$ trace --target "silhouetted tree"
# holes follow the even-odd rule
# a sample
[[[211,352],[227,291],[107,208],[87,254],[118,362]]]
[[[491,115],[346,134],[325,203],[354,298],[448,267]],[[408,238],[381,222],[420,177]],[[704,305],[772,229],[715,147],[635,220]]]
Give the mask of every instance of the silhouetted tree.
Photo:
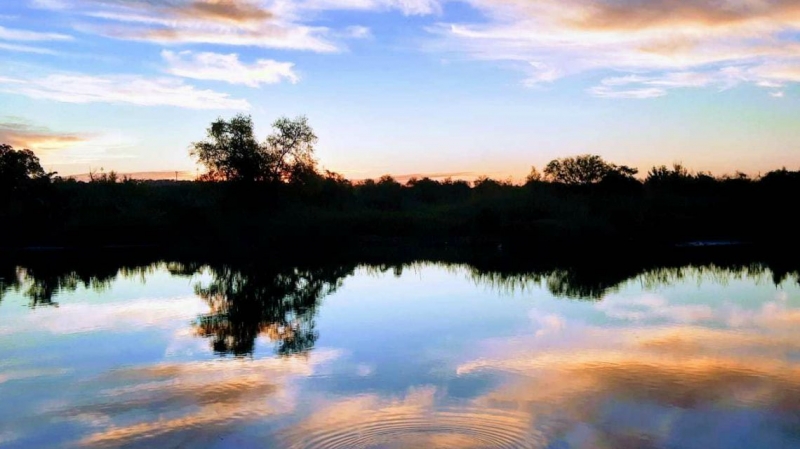
[[[671,169],[664,165],[655,166],[649,171],[645,181],[646,184],[660,187],[668,187],[686,183],[691,180],[693,176],[686,167],[679,163],[674,163]]]
[[[304,116],[295,119],[281,118],[272,124],[276,131],[269,136],[264,144],[259,144],[254,134],[252,117],[240,114],[227,121],[221,118],[211,124],[207,131],[207,140],[193,143],[190,152],[208,171],[200,178],[204,180],[249,181],[288,181],[297,180],[316,173],[316,162],[313,156],[314,148],[317,138]]]
[[[101,168],[99,173],[92,171],[91,170],[89,174],[90,182],[97,183],[112,184],[116,184],[120,179],[118,174],[113,170],[107,173],[104,172],[102,168]],[[127,179],[128,178],[123,178],[123,181]]]
[[[531,170],[527,176],[526,177],[526,183],[533,183],[540,182],[544,179],[543,178],[542,174],[539,172],[535,166],[531,166]]]
[[[273,123],[274,133],[267,137],[265,148],[265,152],[267,164],[268,179],[289,181],[297,179],[310,174],[316,174],[316,161],[314,157],[314,145],[318,139],[305,116],[301,116],[294,119],[283,117]]]
[[[619,166],[604,161],[600,156],[587,154],[571,157],[556,159],[548,163],[544,170],[546,177],[554,182],[572,185],[587,185],[599,183],[609,176],[612,175],[619,178],[631,178],[638,173],[637,169],[626,166]]]
[[[771,171],[763,176],[760,181],[765,187],[779,191],[783,191],[786,194],[797,192],[800,188],[800,171],[792,171],[788,170],[784,167],[782,169]]]
[[[27,149],[19,150],[15,150],[10,145],[0,144],[0,191],[10,192],[19,189],[31,181],[40,180],[49,180],[51,174],[46,173],[42,167],[38,158],[32,151]]]
[[[221,118],[211,124],[207,131],[207,140],[193,143],[190,154],[198,159],[199,163],[205,166],[207,171],[203,176],[203,180],[254,181],[264,180],[266,176],[266,156],[262,148],[258,143],[254,134],[252,117],[239,114],[228,121]]]

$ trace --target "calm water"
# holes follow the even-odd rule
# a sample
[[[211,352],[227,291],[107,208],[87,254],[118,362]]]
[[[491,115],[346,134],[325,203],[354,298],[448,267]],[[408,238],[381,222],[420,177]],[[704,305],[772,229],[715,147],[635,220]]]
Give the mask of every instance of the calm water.
[[[796,273],[782,274],[760,265],[717,268],[713,266],[649,269],[605,277],[590,270],[484,271],[469,266],[422,263],[399,266],[341,266],[318,268],[287,268],[166,263],[148,265],[106,266],[101,270],[12,267],[0,271],[0,447],[285,448],[781,448],[800,447],[800,293]]]

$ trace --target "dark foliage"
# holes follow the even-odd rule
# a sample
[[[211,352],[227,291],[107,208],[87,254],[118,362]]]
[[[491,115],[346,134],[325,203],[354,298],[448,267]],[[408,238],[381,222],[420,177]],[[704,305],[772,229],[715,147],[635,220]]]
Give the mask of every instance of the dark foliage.
[[[255,141],[252,120],[245,115],[212,123],[207,141],[196,143],[191,151],[209,171],[195,182],[137,181],[118,177],[114,172],[97,174],[87,184],[45,174],[33,153],[2,146],[0,153],[1,191],[0,212],[0,247],[143,245],[253,249],[279,247],[290,249],[313,247],[319,244],[362,245],[375,241],[415,241],[445,244],[502,244],[531,247],[565,247],[658,245],[701,240],[721,240],[784,244],[800,242],[794,223],[783,217],[800,191],[800,172],[781,169],[752,180],[743,174],[716,178],[706,173],[693,173],[681,165],[653,167],[643,181],[635,177],[637,170],[589,155],[557,159],[547,165],[543,176],[534,168],[523,186],[484,177],[472,182],[423,178],[401,184],[390,176],[354,183],[335,173],[318,171],[314,157],[315,134],[304,117],[278,120],[273,124],[275,131],[263,144]]]
[[[305,178],[308,174],[316,171],[316,162],[313,157],[313,146],[317,138],[304,116],[294,119],[282,118],[273,123],[275,133],[269,136],[263,144],[258,143],[254,133],[251,116],[238,115],[229,120],[217,119],[207,130],[207,140],[194,143],[190,152],[207,170],[200,180],[213,181],[268,182],[291,181],[296,182]]]

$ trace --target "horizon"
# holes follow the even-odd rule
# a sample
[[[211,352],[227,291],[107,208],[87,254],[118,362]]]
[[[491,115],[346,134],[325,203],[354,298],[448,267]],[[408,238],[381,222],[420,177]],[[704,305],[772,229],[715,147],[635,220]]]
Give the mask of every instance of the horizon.
[[[502,177],[488,175],[484,173],[460,172],[452,173],[435,173],[385,174],[377,176],[364,178],[355,178],[345,177],[349,182],[358,183],[370,180],[377,180],[384,176],[389,176],[395,181],[401,184],[406,184],[413,179],[429,179],[441,182],[447,180],[474,182],[479,179],[483,178],[520,185],[526,182],[525,176],[519,177],[508,176]],[[55,175],[67,179],[73,179],[80,182],[90,182],[92,175],[109,174],[113,171],[120,179],[126,177],[132,180],[143,181],[197,181],[200,174],[199,169],[195,171],[172,171],[168,170],[136,172],[118,172],[114,170],[105,171],[101,166],[101,170],[91,172],[62,175],[56,171]],[[693,174],[707,173],[716,178],[723,178],[727,176],[733,176],[739,173],[744,173],[750,178],[756,180],[767,173],[792,168],[788,167],[777,167],[773,170],[752,174],[739,170],[728,173],[715,173],[695,171],[689,167],[685,167]],[[643,181],[647,178],[648,170],[640,170],[633,178]],[[661,164],[671,169],[672,164]],[[541,173],[542,167],[535,167]]]
[[[317,156],[321,166],[353,180],[396,177],[524,179],[532,165],[540,169],[553,158],[595,153],[608,161],[639,168],[641,177],[650,167],[680,162],[691,170],[720,176],[741,171],[753,176],[782,168],[800,169],[800,131],[795,123],[798,107],[800,6],[787,1],[754,3],[739,0],[670,2],[659,0],[616,1],[414,0],[156,0],[133,2],[110,0],[28,0],[0,6],[0,51],[5,63],[0,69],[0,142],[35,151],[45,168],[68,178],[103,168],[106,172],[195,174],[197,165],[187,152],[191,142],[202,140],[211,121],[239,113],[252,114],[259,140],[263,140],[277,117],[306,115],[318,135]]]

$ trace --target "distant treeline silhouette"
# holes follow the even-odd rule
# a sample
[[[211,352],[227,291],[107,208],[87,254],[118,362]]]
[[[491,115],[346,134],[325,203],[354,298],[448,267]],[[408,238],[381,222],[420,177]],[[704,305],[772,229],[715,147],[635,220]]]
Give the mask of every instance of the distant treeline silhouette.
[[[32,308],[57,306],[61,295],[83,288],[104,292],[119,278],[145,280],[154,273],[163,270],[175,276],[192,278],[196,294],[208,304],[208,312],[200,315],[192,322],[196,336],[207,339],[215,352],[221,355],[245,356],[254,352],[256,339],[261,336],[273,343],[275,352],[280,355],[304,353],[313,348],[318,336],[315,319],[321,300],[342,287],[344,281],[360,269],[372,274],[392,273],[396,276],[433,264],[466,276],[477,284],[502,293],[515,293],[545,288],[556,297],[578,300],[599,301],[631,281],[645,289],[655,289],[688,279],[723,283],[744,278],[779,285],[785,282],[800,283],[800,264],[791,256],[761,256],[737,252],[706,254],[678,252],[668,255],[645,255],[610,264],[605,254],[594,254],[590,258],[555,260],[523,260],[494,253],[470,252],[444,253],[437,251],[390,251],[363,258],[352,256],[320,259],[311,254],[292,260],[270,257],[250,259],[199,259],[165,258],[152,254],[105,252],[87,257],[85,253],[29,254],[17,260],[0,259],[0,303],[11,291],[22,295]]]
[[[753,178],[742,173],[719,177],[689,170],[680,164],[654,167],[640,178],[637,169],[608,162],[593,154],[554,159],[540,171],[534,168],[523,185],[484,177],[472,181],[414,178],[403,184],[388,176],[354,183],[335,173],[320,170],[314,156],[315,135],[305,117],[275,121],[275,132],[262,143],[255,138],[251,117],[239,115],[229,120],[219,119],[209,126],[207,139],[192,144],[190,152],[206,170],[196,181],[135,181],[110,173],[93,173],[90,182],[81,182],[44,172],[35,153],[0,144],[0,247],[139,245],[199,246],[220,248],[311,247],[321,244],[349,244],[378,241],[424,241],[452,244],[477,243],[554,246],[665,244],[703,240],[721,240],[787,244],[800,242],[791,210],[800,190],[800,172],[781,169]]]

